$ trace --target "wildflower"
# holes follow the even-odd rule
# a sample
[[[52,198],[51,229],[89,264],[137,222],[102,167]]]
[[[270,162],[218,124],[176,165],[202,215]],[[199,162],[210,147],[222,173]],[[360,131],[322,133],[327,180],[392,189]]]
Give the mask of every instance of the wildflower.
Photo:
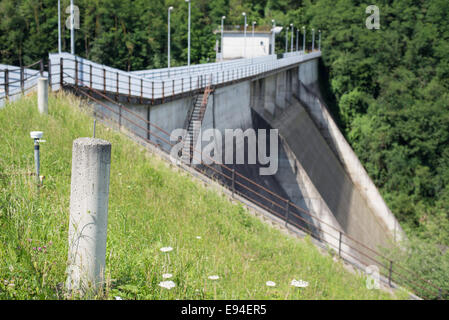
[[[31,243],[32,241],[32,239],[27,239],[27,241]]]
[[[177,285],[172,281],[164,281],[159,283],[159,286],[165,288],[169,290],[175,287]]]
[[[117,296],[113,297],[116,299],[114,300],[123,300],[121,297]]]
[[[292,286],[304,288],[308,286],[310,284],[306,281],[300,280],[299,281],[294,279],[291,282],[291,284]]]
[[[33,247],[33,250],[36,251],[36,247]]]
[[[276,286],[276,283],[272,281],[267,281],[266,284],[267,286],[272,287]]]
[[[196,239],[201,239],[201,236],[196,236]]]
[[[51,240],[49,243],[49,247],[50,246],[53,244]]]
[[[40,247],[38,247],[38,251],[42,251],[42,248]]]
[[[169,252],[173,250],[173,248],[171,247],[164,247],[160,248],[160,251],[163,252]]]
[[[214,275],[207,277],[211,280],[218,280],[219,278],[219,276],[217,275]]]
[[[164,279],[168,279],[172,277],[173,275],[169,273],[165,273],[167,274],[163,274],[162,276]]]

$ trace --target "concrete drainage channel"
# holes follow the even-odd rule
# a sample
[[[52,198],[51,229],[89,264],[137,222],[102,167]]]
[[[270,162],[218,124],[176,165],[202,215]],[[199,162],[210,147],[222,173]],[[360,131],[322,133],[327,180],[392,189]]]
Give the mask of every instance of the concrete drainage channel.
[[[220,194],[224,196],[230,201],[234,203],[241,203],[248,213],[258,218],[263,222],[279,230],[285,234],[299,239],[303,239],[310,234],[290,224],[286,224],[284,220],[278,217],[242,196],[237,192],[233,192],[221,184],[217,181],[212,179],[198,170],[181,162],[174,164],[168,153],[138,136],[111,120],[107,119],[95,118],[95,121],[100,121],[106,126],[128,137],[128,138],[146,148],[149,154],[156,156],[165,162],[168,167],[172,168],[178,172],[188,174],[194,181],[202,183],[205,186],[211,187]],[[310,239],[317,248],[321,254],[326,255],[330,254],[335,262],[341,261],[345,269],[354,274],[365,274],[366,266],[356,262],[344,258],[332,253],[327,245],[310,236]],[[398,290],[406,290],[394,282],[390,281],[387,277],[380,275],[380,289],[386,292],[393,293]],[[423,300],[420,298],[409,291],[409,299],[414,300]],[[92,110],[91,106],[87,106],[88,110]]]

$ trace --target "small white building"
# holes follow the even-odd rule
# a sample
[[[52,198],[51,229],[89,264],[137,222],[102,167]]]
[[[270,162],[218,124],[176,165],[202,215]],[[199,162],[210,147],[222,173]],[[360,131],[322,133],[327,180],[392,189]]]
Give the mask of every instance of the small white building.
[[[221,56],[220,50],[222,47],[223,60],[226,60],[242,58],[249,58],[269,55],[271,51],[272,41],[273,35],[271,31],[255,31],[253,36],[251,27],[248,27],[246,35],[246,42],[245,39],[244,32],[240,30],[232,31],[223,31],[223,46],[218,45],[217,60],[220,60]],[[216,34],[221,38],[221,31],[216,31]]]

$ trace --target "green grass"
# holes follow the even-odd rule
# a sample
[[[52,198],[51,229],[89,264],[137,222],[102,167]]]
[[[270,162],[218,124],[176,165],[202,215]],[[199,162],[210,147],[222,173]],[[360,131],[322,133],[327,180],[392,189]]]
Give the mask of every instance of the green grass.
[[[342,265],[321,254],[308,239],[302,240],[284,234],[250,215],[242,206],[233,204],[219,194],[175,170],[158,158],[150,155],[140,146],[127,138],[98,124],[96,136],[112,142],[112,155],[106,269],[107,287],[103,298],[111,299],[118,295],[124,299],[389,299],[393,297],[383,291],[366,289],[364,278],[347,272]],[[28,96],[0,111],[0,299],[63,299],[62,287],[66,270],[72,142],[75,138],[92,135],[92,119],[78,107],[80,102],[75,97],[63,94],[51,94],[49,104],[50,116],[38,115],[35,95]],[[34,172],[33,142],[29,135],[32,130],[43,130],[46,143],[41,144],[41,174],[47,176],[39,194],[29,173]],[[158,286],[164,272],[172,273],[176,287],[170,291]],[[310,283],[309,287],[302,289],[289,286],[292,279],[302,279]],[[165,245],[175,249],[167,254],[160,251]],[[276,281],[277,287],[266,287],[265,281]],[[208,280],[209,275],[217,275],[221,278],[216,281]],[[46,246],[46,252],[37,250]]]

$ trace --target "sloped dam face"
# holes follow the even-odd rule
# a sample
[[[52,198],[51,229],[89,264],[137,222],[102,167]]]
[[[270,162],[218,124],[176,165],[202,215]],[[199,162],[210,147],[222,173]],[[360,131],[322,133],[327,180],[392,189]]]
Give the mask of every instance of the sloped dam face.
[[[206,133],[200,148],[211,157],[225,164],[229,169],[216,165],[195,165],[231,188],[233,174],[235,191],[278,217],[288,218],[289,224],[310,233],[349,260],[355,260],[367,265],[376,263],[365,255],[366,247],[377,249],[403,237],[401,229],[355,155],[339,131],[322,102],[310,88],[317,87],[317,60],[312,60],[296,67],[256,79],[244,81],[216,89],[209,98],[201,128],[201,134]],[[138,136],[146,138],[160,145],[164,149],[171,148],[164,140],[147,134],[144,130],[148,125],[143,118],[168,132],[184,127],[195,97],[187,97],[154,106],[124,104],[140,117],[130,116],[132,121],[117,118],[121,125]],[[225,140],[227,130],[237,130],[247,133],[250,138],[230,140],[233,154],[229,155]],[[270,163],[277,169],[268,174],[261,174],[261,169],[269,167]],[[95,105],[110,118],[118,117],[99,105]],[[266,131],[265,148],[257,140]],[[278,135],[270,138],[270,129],[278,129]],[[239,156],[244,155],[244,164],[236,164]],[[248,163],[255,153],[257,159]],[[259,151],[268,158],[259,157]],[[210,148],[212,141],[215,148]],[[109,104],[112,109],[117,107]],[[368,252],[371,257],[376,256]]]

